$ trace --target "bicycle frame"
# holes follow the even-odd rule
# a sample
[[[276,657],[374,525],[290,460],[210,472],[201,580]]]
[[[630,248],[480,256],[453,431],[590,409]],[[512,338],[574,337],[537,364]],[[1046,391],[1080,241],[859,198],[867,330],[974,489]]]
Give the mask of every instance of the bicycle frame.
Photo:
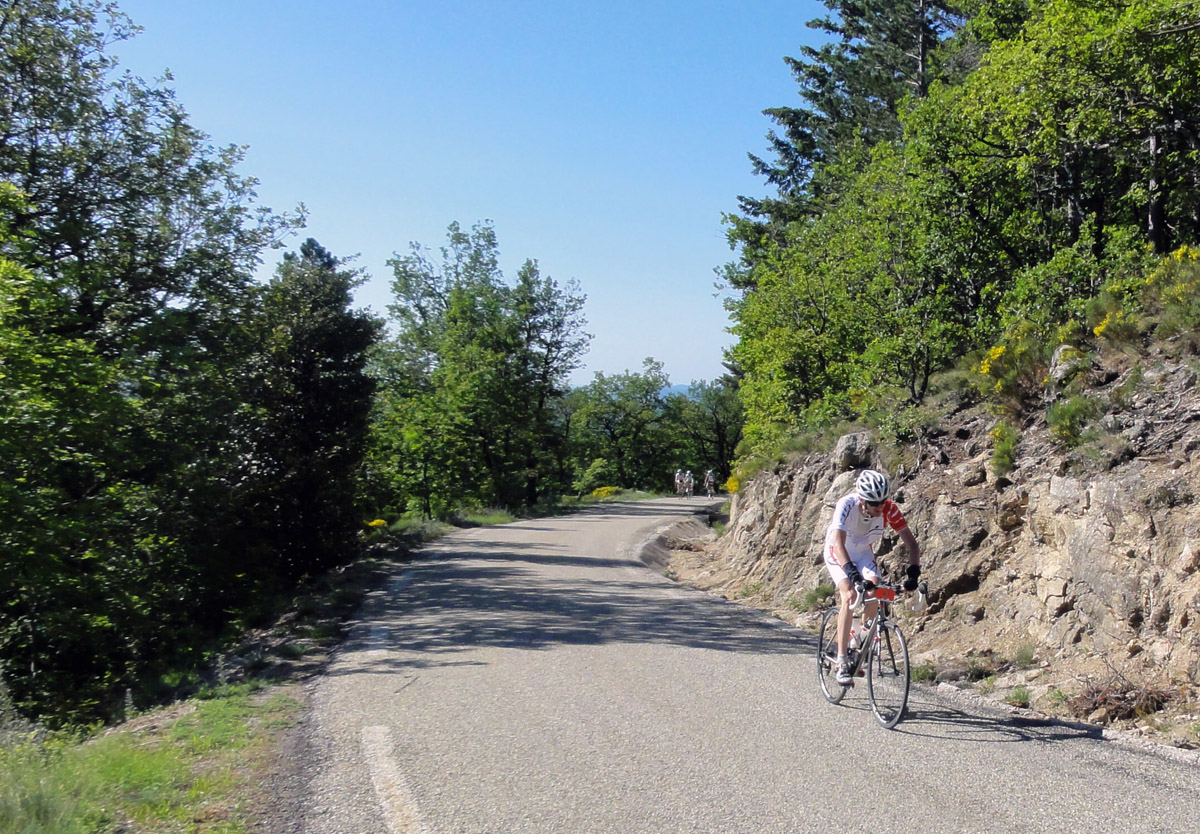
[[[870,587],[858,586],[858,597],[852,613],[856,616],[861,616],[867,602],[877,602],[876,614],[869,623],[864,623],[865,632],[858,638],[860,644],[853,659],[851,670],[851,681],[865,672],[872,711],[880,724],[886,728],[894,728],[905,712],[911,679],[906,639],[901,629],[890,620],[890,607],[896,600],[900,587],[881,583]],[[836,626],[840,607],[835,605],[826,611],[819,630],[817,659],[820,684],[827,700],[838,704],[853,684],[832,684],[832,673],[836,651]]]
[[[859,646],[856,652],[857,656],[852,668],[852,674],[856,677],[858,672],[878,650],[880,625],[887,621],[891,602],[895,601],[897,589],[886,585],[877,585],[873,588],[859,591],[859,603],[852,610],[852,616],[861,616],[865,611],[866,602],[877,601],[876,613],[869,624],[864,623],[864,632],[859,638]]]

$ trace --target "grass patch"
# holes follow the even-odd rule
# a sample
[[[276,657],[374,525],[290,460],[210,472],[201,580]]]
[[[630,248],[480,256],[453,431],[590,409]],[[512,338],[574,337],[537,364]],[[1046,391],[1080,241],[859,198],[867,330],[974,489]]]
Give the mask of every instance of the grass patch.
[[[1195,496],[1187,482],[1180,480],[1158,486],[1145,500],[1146,506],[1151,509],[1170,509],[1195,503]]]
[[[834,595],[836,589],[832,584],[824,583],[815,588],[806,592],[802,597],[793,596],[789,598],[789,606],[802,613],[816,610],[824,606],[827,600]]]
[[[744,599],[761,595],[766,589],[765,583],[761,581],[757,581],[748,584],[741,588],[737,594],[738,599]]]
[[[281,658],[292,660],[296,660],[305,656],[312,651],[317,651],[314,647],[305,645],[298,643],[286,643],[279,647],[278,652]]]
[[[341,637],[342,627],[340,623],[335,621],[303,626],[296,630],[296,635],[301,638],[322,642],[337,640]]]
[[[1031,697],[1028,688],[1024,686],[1017,686],[1009,693],[1005,699],[1005,703],[1015,707],[1026,708],[1030,706]]]
[[[1036,663],[1035,648],[1032,644],[1023,644],[1017,648],[1013,658],[1013,662],[1016,667],[1024,669],[1032,667]]]
[[[450,532],[453,528],[449,524],[437,520],[427,519],[414,515],[401,517],[389,527],[389,532],[408,540],[416,542],[424,542],[431,541]]]
[[[206,697],[186,702],[188,710],[181,715],[179,707],[145,715],[123,728],[94,736],[60,733],[43,739],[27,738],[0,747],[0,830],[14,834],[107,834],[119,832],[185,832],[189,834],[236,834],[247,830],[246,810],[230,798],[251,795],[275,736],[293,723],[303,707],[291,697],[256,692],[252,684],[207,691]]]
[[[491,526],[510,523],[518,519],[510,513],[500,509],[487,509],[485,510],[476,510],[464,513],[455,519],[456,526],[465,527]]]
[[[934,682],[937,677],[937,668],[931,664],[920,664],[910,668],[910,672],[911,680],[918,682]]]
[[[614,488],[604,488],[604,492],[598,495],[590,494],[582,496],[563,496],[554,510],[555,513],[577,509],[598,504],[604,504],[622,501],[635,501],[651,499],[659,497],[666,497],[667,493],[656,494],[641,490],[626,490]],[[674,497],[673,491],[670,496]]]

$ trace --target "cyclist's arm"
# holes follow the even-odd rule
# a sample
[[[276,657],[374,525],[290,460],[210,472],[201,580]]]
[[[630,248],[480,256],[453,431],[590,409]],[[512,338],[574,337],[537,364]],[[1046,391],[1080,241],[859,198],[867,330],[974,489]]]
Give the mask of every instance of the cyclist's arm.
[[[908,549],[910,565],[920,565],[920,549],[917,540],[909,528],[907,527],[897,532],[899,536]]]
[[[846,537],[846,531],[839,529],[835,531],[831,547],[835,558],[840,566],[844,569],[851,560],[845,545]]]

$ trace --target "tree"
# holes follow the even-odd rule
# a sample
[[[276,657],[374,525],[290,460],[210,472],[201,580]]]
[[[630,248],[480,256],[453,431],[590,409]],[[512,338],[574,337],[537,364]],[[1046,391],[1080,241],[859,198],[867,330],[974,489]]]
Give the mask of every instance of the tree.
[[[230,487],[247,461],[238,430],[245,359],[253,351],[254,272],[262,251],[296,224],[254,205],[253,180],[238,174],[239,148],[214,149],[166,89],[117,72],[108,47],[136,31],[113,7],[87,0],[14,0],[0,6],[0,179],[22,197],[5,205],[0,255],[9,263],[8,310],[2,325],[13,354],[29,361],[22,372],[0,379],[0,398],[42,405],[15,407],[4,416],[26,450],[10,458],[13,512],[0,522],[5,564],[20,565],[15,583],[38,577],[29,590],[4,596],[0,651],[6,682],[25,710],[55,720],[97,720],[118,714],[128,689],[141,701],[171,664],[194,664],[201,645],[241,614],[229,602],[247,560],[218,546],[228,540]]]
[[[137,30],[116,8],[94,0],[11,0],[0,9],[0,76],[7,80],[0,93],[0,177],[21,189],[29,206],[15,218],[14,226],[24,238],[24,262],[40,274],[60,280],[71,299],[71,320],[59,326],[89,337],[108,353],[151,353],[173,333],[161,324],[166,313],[184,311],[195,321],[221,314],[223,306],[236,303],[263,250],[296,224],[253,205],[255,181],[234,172],[243,155],[239,148],[212,149],[205,135],[194,128],[168,88],[147,85],[132,75],[115,76],[116,60],[106,52],[110,44],[130,38]]]
[[[110,471],[123,468],[130,428],[137,423],[133,403],[120,394],[120,371],[86,340],[53,334],[45,325],[59,316],[65,303],[58,287],[5,258],[0,258],[0,653],[6,683],[16,705],[24,711],[96,718],[113,707],[114,689],[130,683],[139,645],[155,634],[154,617],[158,609],[156,566],[140,543],[127,513],[136,487],[114,482]]]
[[[779,196],[764,199],[738,198],[744,217],[731,219],[731,241],[747,246],[752,257],[764,233],[780,234],[787,224],[819,211],[825,195],[837,188],[821,176],[822,167],[838,162],[843,152],[859,144],[869,148],[880,142],[896,141],[901,135],[899,116],[902,101],[908,97],[923,98],[939,71],[938,48],[963,27],[964,17],[958,4],[935,0],[907,0],[901,4],[884,0],[823,0],[832,14],[807,24],[834,37],[819,48],[802,46],[800,59],[784,58],[799,85],[804,107],[777,107],[764,111],[783,131],[767,135],[774,160],[750,156],[755,171],[777,190]]]
[[[695,467],[714,470],[719,483],[724,483],[732,474],[732,463],[743,435],[744,411],[738,392],[739,384],[738,377],[729,372],[715,381],[693,381],[685,394],[674,394],[667,397],[665,405],[666,422],[680,447],[679,457],[681,464],[688,468]]]
[[[608,375],[597,371],[592,382],[571,393],[575,409],[572,420],[572,438],[581,472],[597,459],[604,458],[619,482],[611,485],[626,488],[665,488],[670,480],[669,470],[675,462],[675,452],[665,425],[663,392],[670,384],[661,362],[646,358],[642,371]]]
[[[439,266],[421,246],[414,244],[409,255],[392,260],[395,303],[388,307],[397,326],[396,337],[380,359],[380,373],[386,387],[377,436],[376,471],[391,471],[397,479],[394,488],[416,500],[426,513],[467,500],[512,509],[531,507],[567,487],[562,462],[567,433],[558,404],[566,394],[566,377],[578,364],[590,337],[582,331],[584,298],[573,281],[564,286],[540,274],[536,261],[525,261],[512,285],[506,283],[499,267],[495,232],[489,224],[478,225],[468,232],[452,223]],[[438,430],[431,438],[410,430],[414,422]],[[408,461],[391,465],[380,460],[383,449]]]
[[[932,374],[973,350],[1009,344],[1043,350],[1086,332],[1090,300],[1110,281],[1129,281],[1142,262],[1138,238],[1160,253],[1199,234],[1200,86],[1188,68],[1200,42],[1200,7],[1193,3],[1058,0],[1032,8],[1018,0],[972,2],[973,18],[940,60],[957,60],[975,49],[964,76],[942,72],[920,97],[908,96],[898,109],[899,134],[870,145],[832,142],[813,168],[806,195],[821,194],[804,215],[771,233],[745,238],[742,259],[730,275],[743,294],[730,304],[739,341],[732,353],[746,371],[741,390],[747,413],[746,438],[754,449],[789,431],[886,408],[889,401],[922,402]],[[874,116],[860,126],[870,135]],[[733,231],[735,241],[750,225]]]
[[[255,329],[258,348],[247,363],[241,420],[247,444],[247,461],[239,468],[233,503],[237,520],[230,532],[245,550],[262,549],[263,561],[257,567],[268,575],[290,582],[345,562],[354,549],[355,533],[362,528],[356,505],[356,482],[363,459],[375,384],[365,371],[369,351],[381,335],[382,323],[367,313],[351,310],[353,288],[361,283],[359,275],[309,237],[297,253],[287,253],[264,291]]]

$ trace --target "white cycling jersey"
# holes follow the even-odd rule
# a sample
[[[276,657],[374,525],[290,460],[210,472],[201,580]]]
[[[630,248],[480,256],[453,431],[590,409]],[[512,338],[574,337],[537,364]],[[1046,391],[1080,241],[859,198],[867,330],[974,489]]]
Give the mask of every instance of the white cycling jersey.
[[[827,529],[824,548],[826,561],[837,566],[838,561],[833,554],[833,547],[838,529],[846,532],[845,545],[848,555],[857,562],[861,558],[872,555],[872,544],[882,538],[885,527],[890,527],[897,532],[907,528],[907,522],[898,506],[889,499],[884,502],[882,515],[871,517],[864,512],[861,499],[853,492],[839,500],[835,507],[833,517]]]

